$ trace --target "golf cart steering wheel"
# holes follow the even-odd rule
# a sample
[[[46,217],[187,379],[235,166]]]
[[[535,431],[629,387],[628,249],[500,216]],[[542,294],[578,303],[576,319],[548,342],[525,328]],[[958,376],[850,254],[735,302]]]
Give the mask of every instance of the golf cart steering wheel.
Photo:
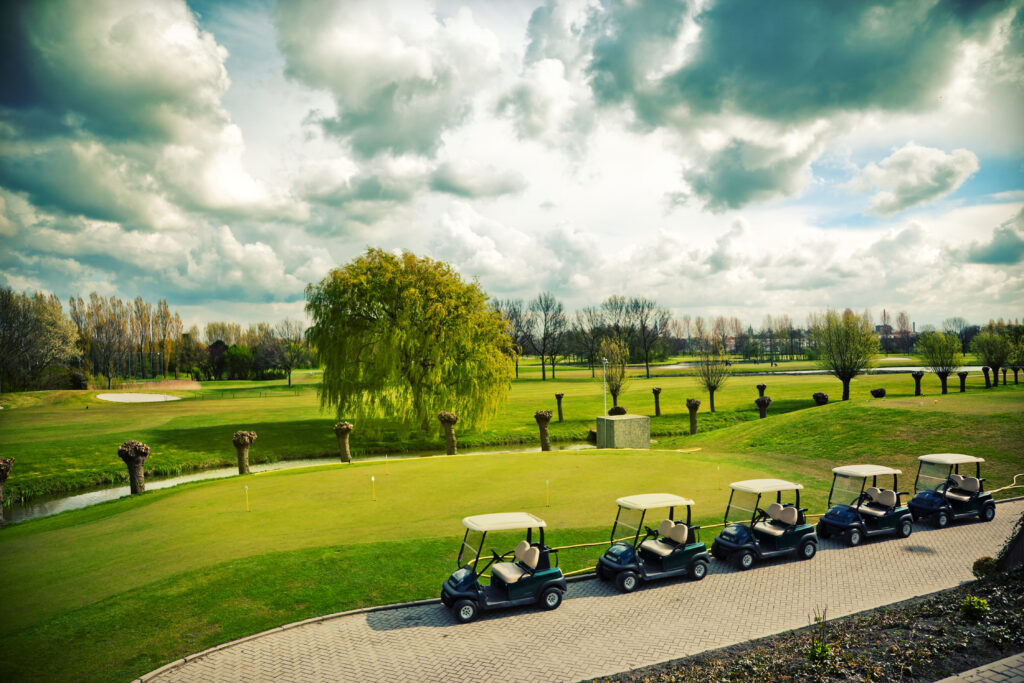
[[[768,514],[763,508],[757,507],[755,511],[756,519],[760,520],[768,518]]]
[[[497,553],[495,549],[491,548],[490,550],[491,550],[493,557],[493,561],[495,562],[499,562],[502,560],[502,556]]]
[[[646,534],[648,537],[653,536],[657,536],[658,534],[657,530],[653,529],[648,526],[645,525],[644,529],[645,529]]]

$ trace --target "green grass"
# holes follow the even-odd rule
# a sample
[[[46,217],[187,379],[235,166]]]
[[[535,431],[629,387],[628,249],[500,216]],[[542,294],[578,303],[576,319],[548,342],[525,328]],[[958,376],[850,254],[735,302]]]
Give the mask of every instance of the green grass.
[[[202,391],[174,392],[184,400],[169,403],[121,404],[96,400],[94,391],[40,392],[2,395],[5,410],[0,411],[0,452],[12,454],[18,460],[4,490],[7,504],[46,495],[72,492],[127,481],[126,470],[116,454],[119,444],[132,438],[151,445],[152,455],[146,464],[148,476],[171,475],[193,470],[234,464],[236,455],[230,437],[238,429],[255,430],[259,436],[250,453],[252,463],[316,457],[334,457],[338,448],[331,427],[337,418],[321,411],[316,393],[318,372],[296,373],[292,389],[283,380],[268,382],[218,382],[204,384]],[[735,376],[716,395],[716,413],[710,414],[708,397],[693,377],[634,378],[619,401],[633,413],[653,414],[652,386],[662,386],[662,417],[651,422],[654,437],[682,436],[688,432],[687,396],[701,399],[700,430],[709,431],[757,419],[755,384],[766,383],[773,402],[768,412],[773,416],[812,406],[811,394],[821,390],[836,398],[841,394],[841,383],[828,376]],[[528,359],[521,364],[521,378],[513,383],[508,403],[487,428],[475,433],[458,432],[460,449],[511,444],[537,445],[539,439],[533,415],[537,409],[555,409],[554,393],[564,393],[565,422],[550,425],[554,442],[582,441],[603,409],[602,384],[585,369],[558,369],[555,380],[540,381],[539,368]],[[372,425],[358,422],[351,442],[354,456],[386,452],[442,452],[440,437],[406,432],[393,424]],[[885,386],[891,399],[912,397],[914,381],[907,375],[871,375],[853,381],[853,398],[863,399],[871,388]],[[936,377],[928,376],[923,384],[929,396],[939,393]],[[978,373],[968,381],[972,394],[984,384]]]
[[[832,404],[739,423],[693,437],[659,436],[653,451],[589,451],[420,458],[383,462],[329,465],[190,484],[9,526],[0,531],[0,559],[7,588],[0,606],[0,680],[124,680],[191,652],[295,620],[356,607],[435,596],[454,562],[463,515],[521,509],[539,513],[549,524],[549,541],[553,546],[605,539],[613,517],[616,496],[667,489],[696,499],[695,518],[704,524],[720,522],[731,480],[769,476],[797,480],[806,486],[802,499],[813,512],[824,508],[833,465],[863,462],[897,465],[912,477],[916,455],[932,451],[964,451],[984,456],[989,489],[1009,482],[1010,474],[1022,471],[1024,392],[1009,386],[1006,390],[917,399],[902,397]],[[563,551],[560,561],[567,571],[593,566],[600,547]],[[796,378],[794,387],[779,382],[780,394],[804,395],[812,379]],[[738,386],[725,403],[748,401],[751,387]],[[511,537],[495,539],[495,546],[504,551],[514,543]],[[246,512],[243,486],[249,486],[251,512]],[[371,500],[370,475],[376,478],[376,501]],[[550,506],[545,506],[545,481],[550,482]]]

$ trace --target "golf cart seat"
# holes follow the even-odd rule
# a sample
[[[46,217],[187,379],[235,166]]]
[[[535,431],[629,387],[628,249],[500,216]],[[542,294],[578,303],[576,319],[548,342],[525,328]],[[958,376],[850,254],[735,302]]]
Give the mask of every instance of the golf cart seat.
[[[491,569],[492,575],[500,579],[507,584],[514,583],[524,576],[531,574],[535,570],[540,558],[540,551],[538,547],[532,546],[524,539],[517,546],[513,552],[517,562],[506,562],[496,563]]]
[[[758,522],[754,525],[755,529],[773,536],[782,536],[785,532],[787,528],[796,524],[798,520],[799,516],[798,510],[792,506],[784,506],[776,502],[771,504],[766,511],[770,520]]]
[[[964,502],[969,501],[972,496],[980,491],[980,479],[973,477],[954,474],[950,476],[951,481],[955,484],[956,488],[945,491],[945,497],[949,499]]]
[[[660,523],[657,531],[660,538],[648,539],[641,544],[641,548],[661,557],[666,557],[676,550],[680,546],[685,545],[688,534],[688,526],[684,523],[677,524],[671,520],[667,519]]]
[[[898,498],[896,492],[892,490],[884,490],[874,487],[870,487],[864,491],[870,499],[859,506],[860,512],[877,517],[883,517],[891,509],[896,506]]]

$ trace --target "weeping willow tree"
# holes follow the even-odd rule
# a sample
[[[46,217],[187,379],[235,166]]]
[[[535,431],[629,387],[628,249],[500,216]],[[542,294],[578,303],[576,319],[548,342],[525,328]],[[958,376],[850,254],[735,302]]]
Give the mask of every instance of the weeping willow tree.
[[[346,265],[331,271],[319,284],[306,286],[307,310],[314,324],[305,332],[324,368],[320,397],[322,407],[333,406],[339,418],[376,418],[398,422],[430,432],[438,431],[437,412],[442,410],[454,412],[468,429],[484,427],[506,401],[517,358],[505,323],[497,312],[486,305],[487,296],[476,283],[466,283],[445,263],[407,253],[398,256],[374,248]]]

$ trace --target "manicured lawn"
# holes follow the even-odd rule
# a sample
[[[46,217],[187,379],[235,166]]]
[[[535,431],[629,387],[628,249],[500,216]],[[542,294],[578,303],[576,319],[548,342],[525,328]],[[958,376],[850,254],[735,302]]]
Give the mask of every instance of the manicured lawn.
[[[3,395],[0,400],[7,408],[0,412],[0,450],[18,459],[5,491],[8,502],[126,481],[126,471],[115,450],[125,440],[138,439],[153,448],[146,472],[152,476],[233,464],[236,459],[230,436],[238,429],[255,430],[259,436],[250,453],[252,462],[335,456],[338,447],[331,427],[337,418],[320,410],[316,389],[319,376],[315,371],[296,373],[292,389],[282,381],[208,383],[201,392],[177,392],[184,400],[164,403],[122,404],[95,400],[95,392],[45,392]],[[838,399],[841,383],[828,376],[733,377],[716,395],[716,414],[710,414],[708,397],[692,377],[674,376],[632,380],[619,401],[632,413],[653,414],[652,386],[661,386],[662,417],[651,424],[653,436],[679,436],[689,432],[685,398],[700,398],[700,430],[707,431],[757,419],[755,384],[766,383],[773,401],[768,414],[775,416],[814,405],[810,395],[821,390]],[[538,436],[533,414],[538,409],[555,409],[554,393],[564,393],[565,423],[551,423],[553,441],[583,440],[604,406],[600,376],[593,380],[586,369],[558,369],[555,380],[540,381],[538,368],[528,359],[521,364],[521,378],[512,384],[508,403],[487,428],[477,433],[458,432],[460,449],[505,444],[538,444]],[[389,452],[442,452],[442,440],[436,436],[405,432],[395,424],[357,423],[352,439],[353,455]],[[853,398],[863,401],[871,388],[886,387],[890,400],[913,397],[913,380],[907,375],[871,375],[853,381]],[[938,380],[932,375],[923,384],[930,399],[938,393]],[[968,378],[971,395],[984,385],[980,373]],[[997,392],[1014,392],[1013,385]]]
[[[1004,390],[916,400],[855,401],[795,411],[730,426],[693,437],[660,436],[653,451],[590,451],[419,458],[382,462],[330,465],[191,484],[10,526],[0,530],[0,559],[7,588],[0,606],[0,680],[123,680],[210,645],[307,617],[367,605],[436,596],[442,579],[453,569],[463,515],[519,509],[536,512],[549,523],[549,542],[558,545],[605,540],[614,514],[616,496],[667,489],[696,499],[696,520],[707,525],[720,522],[731,480],[769,476],[796,480],[807,486],[802,499],[813,512],[822,512],[833,465],[860,462],[896,464],[912,476],[916,455],[931,451],[960,450],[985,456],[989,489],[1009,482],[1009,474],[1024,470],[1019,453],[1024,434],[1020,418],[1024,393],[1010,386]],[[593,566],[600,547],[563,551],[559,562],[568,571]],[[779,394],[805,395],[814,379],[798,378],[795,387],[779,383]],[[747,403],[752,389],[738,381],[725,405]],[[494,539],[499,552],[512,546],[512,538]],[[246,512],[243,487],[248,485],[252,512]],[[371,500],[370,475],[376,478],[376,501]],[[545,506],[545,482],[550,482],[550,506]]]

